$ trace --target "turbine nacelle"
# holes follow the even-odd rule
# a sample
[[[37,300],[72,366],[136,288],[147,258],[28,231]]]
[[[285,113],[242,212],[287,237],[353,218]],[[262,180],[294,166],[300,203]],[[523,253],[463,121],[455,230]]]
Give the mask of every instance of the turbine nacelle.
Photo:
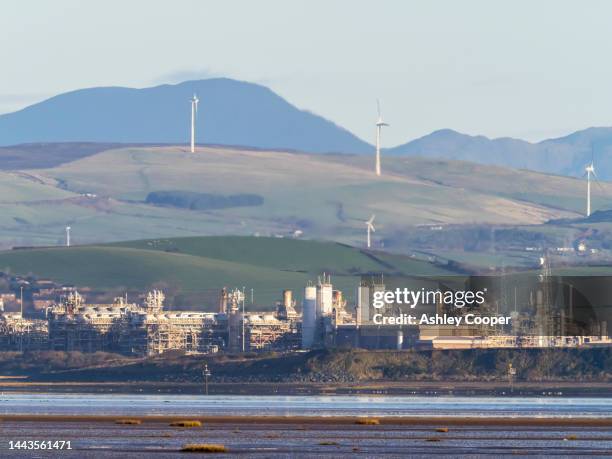
[[[190,100],[194,108],[196,113],[197,113],[199,100],[196,94],[194,93],[193,97]]]
[[[380,102],[377,98],[377,102],[378,120],[375,126],[389,126],[389,124],[388,124],[383,121],[380,105]]]

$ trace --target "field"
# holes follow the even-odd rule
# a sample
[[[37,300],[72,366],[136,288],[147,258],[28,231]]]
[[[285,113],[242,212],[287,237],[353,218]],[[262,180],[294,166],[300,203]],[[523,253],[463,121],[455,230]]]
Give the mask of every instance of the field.
[[[0,247],[63,244],[65,226],[71,226],[73,244],[96,244],[126,240],[213,235],[272,236],[292,237],[296,231],[303,238],[313,240],[331,240],[361,247],[365,244],[365,220],[376,214],[373,248],[408,254],[427,253],[448,256],[457,253],[457,259],[476,261],[484,266],[499,259],[510,264],[531,265],[535,259],[519,253],[482,254],[457,251],[456,247],[421,250],[419,245],[403,237],[424,225],[464,225],[521,226],[534,233],[550,233],[550,227],[541,225],[550,219],[577,217],[583,210],[585,183],[577,179],[464,162],[391,157],[384,157],[382,178],[374,176],[371,156],[325,155],[219,147],[200,147],[194,155],[179,146],[128,146],[108,150],[111,146],[61,144],[18,150],[12,157],[5,151],[0,152],[0,160],[17,170],[0,172]],[[155,206],[143,202],[152,191],[186,191],[219,195],[256,194],[265,200],[260,206],[199,210]],[[594,188],[594,208],[608,208],[612,194],[612,183]],[[564,227],[556,230],[558,240],[576,238],[577,229]]]
[[[404,256],[365,251],[331,242],[303,241],[277,238],[233,237],[200,237],[194,238],[139,241],[107,245],[25,249],[0,252],[0,270],[23,275],[31,273],[37,276],[79,286],[112,291],[119,295],[124,291],[140,292],[153,287],[163,288],[176,306],[186,306],[208,310],[216,310],[219,290],[223,287],[254,289],[254,304],[267,309],[272,308],[275,301],[280,299],[282,289],[293,289],[299,301],[308,281],[325,272],[330,273],[335,286],[343,290],[348,298],[352,298],[361,274],[443,275],[451,272],[429,263]]]
[[[497,196],[520,202],[538,204],[552,211],[556,209],[574,212],[581,215],[585,212],[586,190],[586,181],[581,179],[497,166],[489,166],[463,161],[426,159],[417,157],[409,158],[394,158],[386,158],[387,163],[386,167],[392,173],[411,177],[440,186]],[[593,185],[593,209],[612,207],[612,184],[603,182],[598,185]],[[369,166],[368,157],[354,156],[349,158],[352,165],[365,168]]]

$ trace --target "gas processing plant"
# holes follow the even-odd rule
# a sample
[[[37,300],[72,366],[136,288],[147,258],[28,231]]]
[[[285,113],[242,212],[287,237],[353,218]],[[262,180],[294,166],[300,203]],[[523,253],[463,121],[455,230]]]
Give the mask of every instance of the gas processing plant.
[[[301,303],[298,308],[292,290],[283,290],[274,311],[257,312],[246,311],[244,290],[221,288],[216,312],[167,310],[164,305],[165,297],[162,291],[154,290],[144,295],[139,302],[128,302],[127,297],[119,297],[109,304],[91,304],[74,288],[46,288],[48,296],[57,290],[57,300],[43,300],[34,296],[41,312],[40,317],[26,317],[23,313],[23,300],[12,294],[0,294],[0,350],[46,350],[91,352],[102,351],[133,355],[158,355],[168,351],[179,351],[192,354],[207,354],[220,352],[295,351],[321,348],[412,349],[447,349],[602,346],[612,344],[608,335],[607,318],[583,306],[575,288],[539,281],[525,288],[510,287],[509,293],[500,293],[476,310],[458,309],[455,304],[420,305],[412,310],[428,314],[436,320],[411,323],[400,319],[408,315],[396,304],[387,304],[382,308],[374,307],[373,299],[391,288],[378,277],[362,278],[356,288],[355,303],[350,306],[342,291],[333,288],[331,275],[324,274],[315,281],[305,286]],[[509,322],[492,326],[483,320],[461,321],[447,319],[458,314],[467,317],[505,316]],[[21,311],[5,312],[5,302],[21,306]],[[513,300],[500,311],[500,301],[513,294]],[[560,309],[556,304],[560,298],[570,305]],[[377,317],[400,318],[383,323]]]

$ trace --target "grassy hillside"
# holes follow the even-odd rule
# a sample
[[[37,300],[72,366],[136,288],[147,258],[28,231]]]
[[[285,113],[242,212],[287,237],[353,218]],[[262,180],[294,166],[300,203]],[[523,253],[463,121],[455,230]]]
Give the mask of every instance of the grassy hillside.
[[[310,241],[280,238],[226,237],[197,237],[193,238],[178,238],[117,243],[111,246],[126,247],[143,250],[179,253],[256,266],[263,266],[285,271],[304,272],[316,274],[324,271],[340,275],[352,275],[360,273],[380,272],[419,275],[435,275],[449,273],[447,271],[427,262],[381,252],[363,251],[354,247],[332,242]]]
[[[232,210],[233,215],[249,218],[262,218],[308,222],[329,231],[336,225],[353,226],[351,222],[356,219],[359,223],[373,213],[390,221],[405,223],[483,222],[534,223],[541,222],[560,212],[502,197],[495,187],[468,190],[464,183],[457,185],[436,183],[428,178],[423,179],[415,169],[409,174],[402,170],[394,171],[394,167],[401,169],[402,159],[386,157],[385,168],[389,173],[378,177],[372,172],[371,159],[351,156],[335,157],[289,153],[202,148],[194,155],[177,148],[137,148],[108,151],[49,170],[41,173],[63,181],[69,189],[81,192],[92,192],[120,199],[143,200],[149,192],[163,190],[184,190],[222,194],[257,193],[267,200],[261,208]],[[440,170],[453,175],[456,164],[450,163]],[[525,188],[517,184],[515,192]],[[540,177],[533,176],[531,182]]]
[[[332,281],[352,299],[360,274],[376,273],[416,275],[448,274],[448,271],[425,262],[399,256],[363,252],[357,249],[338,244],[270,238],[238,237],[203,237],[180,239],[140,241],[111,245],[19,250],[0,252],[0,270],[21,274],[31,273],[66,283],[100,289],[142,291],[155,285],[162,287],[170,293],[204,309],[215,310],[218,292],[223,286],[254,289],[256,304],[269,308],[281,295],[282,289],[293,289],[299,301],[305,284],[324,271],[332,274]]]
[[[16,172],[8,172],[0,171],[0,205],[5,205],[19,203],[33,203],[37,202],[70,198],[75,196],[74,193],[58,188],[55,180],[24,173]]]
[[[75,244],[94,244],[125,240],[212,235],[273,236],[291,236],[297,229],[308,240],[331,240],[362,248],[365,242],[365,222],[372,214],[376,215],[373,247],[404,253],[451,253],[463,250],[461,243],[452,247],[420,246],[410,241],[430,236],[410,235],[420,225],[443,225],[445,233],[450,225],[517,225],[545,236],[550,225],[540,225],[550,219],[573,218],[583,211],[585,184],[580,180],[506,168],[455,161],[384,156],[382,178],[372,173],[372,156],[322,155],[212,147],[199,148],[193,155],[181,147],[144,147],[132,146],[97,153],[50,168],[0,175],[0,188],[4,193],[0,208],[0,248],[18,245],[57,245],[63,242],[65,226],[70,225]],[[148,194],[157,191],[184,191],[225,196],[254,193],[263,198],[263,205],[201,210],[156,206],[144,202]],[[612,206],[612,183],[593,190],[594,209]],[[577,237],[575,228],[559,228],[554,244],[564,245]],[[507,259],[528,265],[538,259],[517,252]],[[460,259],[473,258],[470,253],[459,254]],[[519,251],[525,245],[521,239],[515,245]]]
[[[44,168],[49,168],[95,154],[102,151],[121,147],[121,144],[113,143],[62,142],[64,143],[34,143],[17,145],[5,147],[0,147],[0,170],[22,170]]]
[[[559,202],[547,203],[558,188],[560,195],[578,192],[577,180],[529,174],[524,183],[507,176],[511,171],[498,168],[487,169],[481,175],[489,177],[489,182],[483,183],[465,167],[465,163],[449,162],[435,170],[433,161],[413,165],[403,158],[384,158],[384,177],[376,177],[371,168],[371,157],[333,156],[201,147],[194,156],[181,147],[134,148],[104,151],[54,168],[35,171],[38,175],[59,183],[66,189],[79,194],[94,193],[98,198],[82,204],[78,210],[67,202],[65,211],[59,207],[55,215],[65,217],[61,223],[55,219],[45,228],[30,226],[0,226],[0,234],[28,236],[38,240],[41,229],[54,236],[53,242],[62,234],[64,225],[72,224],[76,240],[83,243],[156,237],[235,234],[240,235],[290,234],[299,228],[307,239],[327,239],[363,246],[365,235],[364,221],[376,213],[377,232],[374,236],[374,247],[380,247],[389,230],[425,223],[456,224],[466,223],[525,224],[541,223],[551,218],[572,217],[577,206],[570,203],[565,210]],[[147,205],[143,203],[149,192],[178,190],[225,195],[254,193],[264,197],[262,206],[199,211]],[[554,181],[544,190],[534,194],[534,204],[521,193],[548,179]],[[447,178],[426,175],[432,169]],[[23,203],[14,213],[26,213]],[[496,174],[503,179],[495,181]]]
[[[386,168],[389,172],[449,188],[472,191],[476,193],[490,194],[521,202],[529,202],[553,209],[561,209],[581,214],[585,213],[586,199],[586,181],[580,179],[492,165],[485,165],[469,162],[443,159],[407,158],[385,157]],[[593,209],[612,207],[612,183],[603,182],[592,188]],[[338,161],[343,162],[349,161],[353,165],[364,168],[371,167],[368,158],[354,156],[352,157],[338,157]]]

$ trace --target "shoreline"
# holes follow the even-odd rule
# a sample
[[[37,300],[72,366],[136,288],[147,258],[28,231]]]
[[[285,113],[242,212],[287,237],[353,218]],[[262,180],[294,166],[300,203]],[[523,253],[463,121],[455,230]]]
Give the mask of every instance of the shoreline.
[[[114,423],[118,420],[127,418],[138,420],[145,424],[153,424],[168,423],[181,419],[197,420],[209,424],[266,424],[289,425],[295,424],[306,425],[355,425],[359,419],[368,418],[375,418],[382,426],[411,426],[444,424],[456,426],[534,426],[557,427],[612,427],[612,417],[605,418],[591,417],[503,417],[495,416],[491,417],[433,416],[358,416],[255,416],[251,415],[239,416],[188,416],[148,415],[142,416],[100,415],[29,415],[11,414],[0,416],[0,423],[5,422],[45,422],[56,423],[61,422]]]
[[[546,382],[520,382],[511,386],[503,382],[451,381],[447,382],[427,381],[387,382],[374,380],[348,384],[318,383],[245,383],[237,382],[219,383],[213,382],[209,383],[209,395],[293,395],[298,396],[333,395],[440,396],[498,396],[511,397],[515,396],[528,397],[599,397],[608,398],[612,392],[612,382],[589,382],[585,383],[560,381]],[[114,381],[110,382],[98,381],[87,382],[77,381],[27,381],[9,378],[0,380],[0,392],[12,393],[17,392],[24,393],[149,394],[199,395],[203,393],[203,383],[189,383],[146,381]]]

